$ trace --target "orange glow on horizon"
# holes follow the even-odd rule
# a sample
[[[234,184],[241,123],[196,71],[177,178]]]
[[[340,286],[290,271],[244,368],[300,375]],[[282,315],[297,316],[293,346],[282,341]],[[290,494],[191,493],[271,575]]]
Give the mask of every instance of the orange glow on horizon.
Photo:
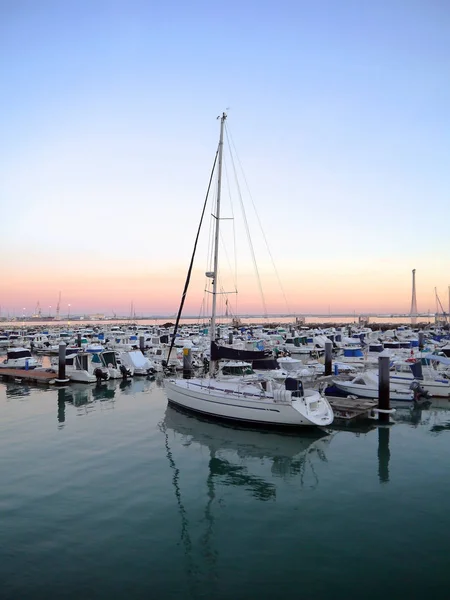
[[[1,314],[21,315],[25,306],[27,315],[33,314],[38,301],[43,315],[55,313],[60,289],[61,291],[60,315],[67,315],[69,303],[71,314],[100,313],[108,315],[130,315],[132,302],[136,315],[171,315],[177,313],[186,276],[185,267],[154,268],[138,273],[122,261],[118,266],[117,273],[108,273],[92,264],[89,270],[73,265],[68,269],[55,268],[42,271],[29,267],[17,270],[3,266],[0,275],[3,282],[8,281],[8,285],[3,287],[1,295]],[[392,313],[409,314],[411,294],[409,273],[399,279],[392,275],[386,276],[383,286],[379,285],[380,274],[368,274],[362,273],[326,276],[319,272],[306,272],[294,276],[285,274],[284,297],[275,276],[262,273],[261,280],[268,314],[337,314]],[[237,279],[238,299],[233,293],[228,296],[229,309],[234,314],[265,314],[254,273],[246,273]],[[205,277],[203,269],[194,269],[183,313],[193,315],[208,314],[209,299],[204,300]],[[435,310],[434,287],[427,288],[419,280],[417,287],[418,311],[422,313]],[[219,296],[218,311],[225,313],[225,296]],[[232,291],[235,286],[224,281],[222,285],[226,291]],[[444,295],[440,298],[445,307],[447,303]]]

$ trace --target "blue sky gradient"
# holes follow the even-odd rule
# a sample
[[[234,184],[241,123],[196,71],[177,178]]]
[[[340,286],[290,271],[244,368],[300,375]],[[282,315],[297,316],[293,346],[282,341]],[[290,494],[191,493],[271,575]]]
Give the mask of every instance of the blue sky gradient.
[[[112,294],[117,293],[116,310],[132,301],[144,311],[164,312],[177,306],[218,137],[217,115],[228,108],[228,124],[279,273],[289,292],[289,303],[297,312],[319,312],[330,306],[343,311],[409,311],[411,268],[417,268],[419,310],[434,310],[434,286],[446,297],[450,243],[448,233],[450,173],[448,166],[450,134],[450,6],[446,1],[234,2],[38,2],[0,1],[1,94],[0,99],[0,205],[3,228],[1,246],[8,259],[1,267],[0,304],[9,307],[54,301],[60,288],[83,310],[110,310]],[[275,286],[270,263],[253,219],[249,219],[267,291]],[[154,278],[165,291],[158,302],[145,281]],[[203,257],[199,257],[197,284],[202,292]],[[245,273],[251,262],[244,252],[239,262]],[[273,313],[282,308],[273,297]],[[243,289],[249,300],[258,294]]]

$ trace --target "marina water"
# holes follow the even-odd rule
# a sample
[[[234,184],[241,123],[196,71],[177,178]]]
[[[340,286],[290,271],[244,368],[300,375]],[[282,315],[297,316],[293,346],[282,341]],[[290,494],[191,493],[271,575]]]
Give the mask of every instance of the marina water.
[[[169,408],[161,382],[139,379],[123,382],[111,381],[98,385],[73,384],[64,389],[31,387],[20,383],[0,383],[1,537],[0,563],[1,599],[60,598],[70,599],[151,598],[259,598],[447,598],[449,594],[448,546],[450,482],[448,460],[450,449],[450,414],[448,402],[423,410],[406,407],[398,410],[391,428],[378,428],[371,424],[321,435],[310,432],[287,434],[239,429],[201,420]]]

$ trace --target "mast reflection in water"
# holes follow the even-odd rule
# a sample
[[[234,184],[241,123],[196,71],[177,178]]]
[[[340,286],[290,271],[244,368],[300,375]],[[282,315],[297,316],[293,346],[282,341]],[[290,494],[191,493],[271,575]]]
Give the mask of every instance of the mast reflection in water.
[[[251,495],[260,500],[267,500],[276,498],[276,485],[262,477],[249,472],[250,459],[261,459],[261,464],[270,463],[272,475],[283,477],[298,475],[303,480],[310,469],[315,484],[319,483],[314,468],[313,458],[326,461],[325,450],[333,436],[317,431],[294,433],[276,433],[272,431],[256,430],[220,424],[181,412],[172,406],[168,406],[161,427],[164,432],[171,431],[181,438],[183,446],[187,447],[196,442],[210,452],[209,473],[220,485],[243,486]],[[232,457],[223,456],[231,452]]]
[[[219,515],[227,488],[241,488],[253,499],[264,502],[276,500],[277,488],[274,477],[299,477],[302,485],[309,468],[313,478],[311,488],[319,483],[314,467],[314,460],[326,461],[325,450],[332,437],[319,432],[290,435],[224,425],[190,415],[168,406],[159,428],[165,437],[166,456],[172,472],[172,484],[181,522],[180,540],[184,549],[188,579],[191,593],[195,596],[200,579],[208,578],[209,591],[214,590],[219,578],[217,571],[218,551],[214,548],[215,512]],[[172,448],[189,450],[197,445],[209,452],[209,457],[205,483],[206,489],[202,520],[204,531],[199,535],[197,522],[190,521],[182,491],[182,468],[178,466]],[[270,476],[252,473],[252,466],[263,467],[270,464]],[[197,566],[194,556],[199,552],[202,557]],[[206,568],[200,577],[200,565]],[[198,550],[192,539],[198,539]]]

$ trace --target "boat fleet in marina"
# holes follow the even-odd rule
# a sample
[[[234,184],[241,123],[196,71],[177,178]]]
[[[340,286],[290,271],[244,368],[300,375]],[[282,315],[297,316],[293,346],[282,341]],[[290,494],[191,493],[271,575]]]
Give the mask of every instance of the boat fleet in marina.
[[[6,330],[1,333],[0,340],[3,357],[0,368],[57,370],[59,346],[64,342],[66,357],[66,375],[71,381],[86,383],[137,376],[148,377],[160,373],[170,403],[202,414],[251,423],[278,425],[326,425],[332,423],[333,415],[326,397],[334,394],[376,398],[378,394],[377,358],[382,355],[390,358],[390,400],[413,402],[413,384],[418,383],[431,397],[450,397],[450,337],[448,331],[432,327],[421,331],[403,327],[382,332],[368,327],[348,326],[310,329],[294,325],[278,326],[239,326],[225,323],[216,326],[216,342],[211,345],[209,324],[182,325],[176,333],[174,327],[131,325],[70,329]],[[324,373],[323,356],[326,342],[331,342],[333,349],[333,375],[326,388],[318,389]],[[182,376],[187,356],[190,370],[186,379]],[[43,363],[43,356],[47,356],[47,367]],[[174,350],[168,355],[172,341]]]

